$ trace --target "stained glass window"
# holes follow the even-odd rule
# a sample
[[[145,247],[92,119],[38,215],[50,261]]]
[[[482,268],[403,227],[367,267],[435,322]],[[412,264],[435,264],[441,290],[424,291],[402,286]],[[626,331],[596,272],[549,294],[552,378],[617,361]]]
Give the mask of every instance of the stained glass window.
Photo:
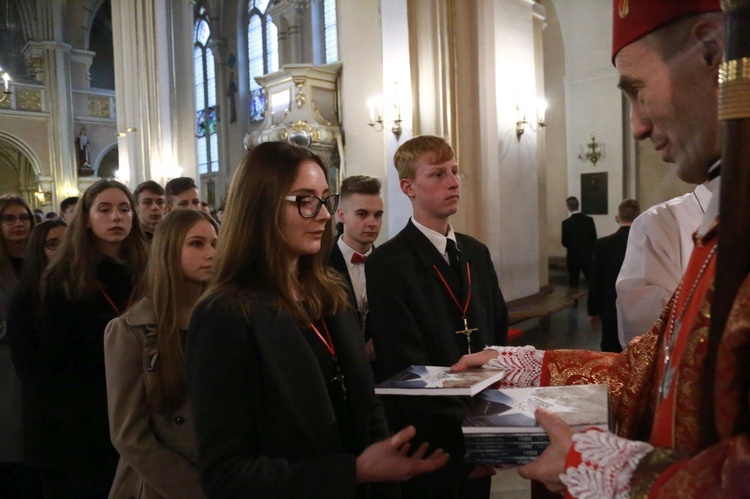
[[[211,37],[211,33],[207,14],[204,7],[200,7],[198,18],[195,23],[194,42],[195,96],[196,110],[196,141],[199,175],[219,172],[218,149],[216,90],[215,64],[212,50],[208,47]]]
[[[338,61],[338,42],[337,23],[336,0],[324,0],[323,8],[324,10],[324,27],[325,49],[325,57],[326,63],[330,63]]]
[[[250,116],[252,122],[258,122],[264,119],[266,108],[266,97],[263,93],[261,86],[256,82],[255,77],[275,72],[279,69],[278,38],[277,28],[266,13],[270,0],[249,0],[248,7],[247,40],[248,46],[248,72],[250,95]]]

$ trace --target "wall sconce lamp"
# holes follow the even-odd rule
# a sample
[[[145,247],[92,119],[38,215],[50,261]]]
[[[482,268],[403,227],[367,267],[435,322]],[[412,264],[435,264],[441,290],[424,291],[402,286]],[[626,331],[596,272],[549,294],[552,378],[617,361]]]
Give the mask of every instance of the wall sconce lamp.
[[[52,193],[49,191],[43,191],[42,186],[39,184],[38,191],[34,193],[37,199],[41,205],[50,204],[52,197]]]
[[[4,88],[2,92],[0,92],[0,103],[1,103],[8,99],[12,93],[9,89],[9,83],[7,83],[13,79],[10,76],[7,72],[3,72],[2,68],[0,66],[0,72],[2,72],[2,77]]]
[[[587,144],[583,153],[578,156],[580,160],[585,161],[591,161],[595,168],[597,162],[603,157],[603,151],[601,145],[601,143],[597,143],[595,137],[595,133],[592,133],[591,138],[591,142]]]
[[[379,97],[377,98],[368,100],[369,114],[369,124],[374,130],[379,132],[383,130],[385,121],[383,111],[383,99]],[[391,121],[390,130],[398,138],[402,132],[400,109],[400,105],[393,103],[394,113],[394,117]]]
[[[536,127],[527,120],[525,110],[521,111],[520,105],[516,105],[517,116],[518,118],[516,124],[516,134],[519,141],[525,130],[523,126],[528,126],[530,130],[536,133],[541,129],[546,126],[545,116],[547,105],[546,100],[540,99],[537,108],[537,120]]]
[[[128,127],[125,131],[120,131],[115,134],[119,137],[123,137],[127,135],[127,133],[137,131],[137,129],[132,127]]]

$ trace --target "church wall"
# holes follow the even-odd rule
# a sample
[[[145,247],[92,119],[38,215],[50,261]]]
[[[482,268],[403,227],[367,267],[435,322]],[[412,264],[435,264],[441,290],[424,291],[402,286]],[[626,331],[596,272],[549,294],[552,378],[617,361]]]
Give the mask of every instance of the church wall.
[[[479,103],[478,116],[481,141],[479,164],[476,195],[482,200],[480,223],[481,230],[475,235],[489,246],[505,297],[510,300],[538,292],[540,283],[539,262],[539,224],[537,134],[527,128],[520,139],[516,136],[515,125],[520,116],[515,107],[526,108],[529,121],[535,123],[537,88],[536,82],[533,13],[533,3],[522,0],[496,0],[491,2],[478,2],[477,28],[479,48]]]

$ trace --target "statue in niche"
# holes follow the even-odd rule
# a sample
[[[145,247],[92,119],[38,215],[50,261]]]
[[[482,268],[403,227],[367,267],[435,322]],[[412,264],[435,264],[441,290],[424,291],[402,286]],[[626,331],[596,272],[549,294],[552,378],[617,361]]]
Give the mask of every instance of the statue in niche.
[[[87,133],[86,127],[82,127],[79,134],[75,140],[78,171],[78,176],[88,176],[93,175],[94,171],[90,164],[90,155],[91,145]]]

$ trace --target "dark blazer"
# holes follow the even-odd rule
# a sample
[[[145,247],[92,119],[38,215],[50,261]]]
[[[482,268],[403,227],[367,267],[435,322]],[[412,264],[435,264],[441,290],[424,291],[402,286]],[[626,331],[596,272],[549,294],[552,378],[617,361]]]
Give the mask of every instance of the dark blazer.
[[[352,308],[356,310],[359,308],[350,275],[349,274],[347,264],[341,251],[338,245],[338,236],[334,241],[332,247],[330,254],[329,253],[328,265],[339,273],[345,280],[347,284],[347,294],[348,300]]]
[[[603,321],[617,321],[616,300],[617,296],[615,286],[617,278],[625,256],[630,226],[622,226],[615,233],[597,240],[594,247],[588,295],[588,315],[599,315]]]
[[[367,289],[369,306],[368,331],[372,335],[378,362],[377,380],[384,380],[411,365],[450,366],[468,351],[466,337],[454,332],[464,328],[461,312],[453,301],[433,266],[441,272],[461,304],[465,304],[468,288],[467,261],[471,272],[471,299],[467,314],[469,327],[479,329],[471,335],[472,352],[481,351],[486,345],[504,345],[507,341],[508,314],[488,248],[470,236],[456,233],[460,253],[461,285],[448,264],[434,246],[410,220],[402,231],[371,254],[366,263]],[[396,431],[411,423],[417,427],[417,440],[427,440],[433,448],[441,447],[450,453],[453,463],[462,463],[463,441],[460,426],[471,406],[471,399],[458,397],[384,397],[391,429]]]
[[[354,313],[350,311],[325,319],[332,337],[348,391],[347,400],[357,449],[347,449],[338,428],[327,386],[317,359],[302,331],[288,314],[271,304],[271,298],[251,297],[252,314],[247,319],[220,298],[200,303],[193,314],[187,340],[186,379],[188,393],[194,409],[199,465],[204,492],[211,498],[266,497],[352,498],[367,495],[367,487],[355,486],[355,457],[368,445],[389,435],[381,404],[374,394],[372,375],[364,353],[364,343]]]
[[[104,358],[104,332],[108,323],[118,315],[102,293],[95,292],[89,300],[71,301],[62,290],[52,287],[43,298],[40,307],[39,327],[40,341],[40,396],[44,410],[60,429],[55,441],[47,443],[49,447],[59,446],[58,463],[64,467],[68,494],[73,496],[86,494],[106,496],[112,483],[119,457],[110,440],[108,418]],[[97,279],[121,313],[127,310],[132,289],[132,272],[125,266],[105,258],[97,265]]]
[[[597,238],[596,228],[592,217],[579,212],[572,215],[562,222],[562,245],[567,249],[568,257],[573,259],[579,263],[585,264],[590,262],[594,244]]]

